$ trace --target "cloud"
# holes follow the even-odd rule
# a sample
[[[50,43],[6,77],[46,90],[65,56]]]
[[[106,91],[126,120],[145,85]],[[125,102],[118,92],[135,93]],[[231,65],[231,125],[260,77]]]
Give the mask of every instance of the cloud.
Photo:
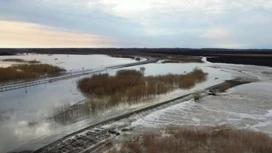
[[[66,0],[39,0],[35,1],[31,0],[0,0],[0,20],[25,22],[32,23],[47,27],[51,27],[68,31],[80,33],[91,34],[113,37],[121,41],[114,42],[114,45],[122,47],[137,47],[141,46],[148,47],[205,47],[228,46],[239,46],[255,48],[272,48],[272,12],[272,0],[266,0],[230,0],[166,0]]]
[[[204,32],[200,37],[206,38],[209,39],[227,39],[231,36],[231,32],[228,30],[226,29],[216,28],[214,29],[210,29]]]
[[[67,0],[68,1],[62,0],[39,0],[35,1],[31,0],[16,0],[2,1],[0,0],[0,20],[18,21],[34,23],[47,26],[56,27],[62,29],[68,29],[79,32],[96,34],[114,36],[124,36],[136,34],[140,34],[141,28],[130,21],[111,14],[105,13],[101,8],[91,9],[87,6],[87,0],[79,0],[75,1]],[[127,32],[129,29],[130,33]]]
[[[37,47],[46,47],[50,48],[61,47],[65,48],[72,47],[114,47],[113,43],[118,40],[113,39],[115,38],[104,36],[78,33],[65,31],[50,27],[43,26],[36,24],[22,22],[0,21],[0,48],[6,48],[13,47],[17,48],[22,47],[22,48]]]
[[[236,40],[233,32],[231,29],[221,28],[210,28],[212,29],[208,29],[201,34],[200,37],[202,39],[206,41],[208,45],[209,44],[211,45],[208,47],[223,48],[246,48],[250,47],[250,45],[246,43],[242,43]]]

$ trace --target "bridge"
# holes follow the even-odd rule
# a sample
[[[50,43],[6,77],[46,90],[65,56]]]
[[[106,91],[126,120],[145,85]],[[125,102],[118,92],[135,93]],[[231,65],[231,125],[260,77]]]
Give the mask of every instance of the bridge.
[[[60,76],[47,78],[41,78],[37,80],[24,82],[13,83],[0,86],[0,92],[5,92],[22,88],[25,88],[42,84],[50,83],[62,80],[74,78],[84,75],[99,73],[111,69],[116,69],[133,66],[140,65],[157,62],[158,60],[154,58],[150,57],[147,57],[147,60],[143,61],[126,64],[116,65],[106,67],[99,69],[88,69],[77,71],[62,73]]]

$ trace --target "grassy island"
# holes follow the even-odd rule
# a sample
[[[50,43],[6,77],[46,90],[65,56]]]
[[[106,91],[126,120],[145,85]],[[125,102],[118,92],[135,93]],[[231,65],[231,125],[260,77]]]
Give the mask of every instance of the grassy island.
[[[132,70],[121,70],[117,72],[115,76],[111,76],[107,74],[101,74],[93,75],[92,77],[83,79],[78,82],[78,88],[81,92],[84,95],[90,99],[89,103],[92,111],[99,110],[116,106],[123,103],[128,104],[132,104],[147,100],[153,98],[157,95],[165,94],[175,89],[189,89],[193,87],[198,83],[206,80],[206,73],[199,69],[194,69],[193,71],[187,74],[172,74],[153,76],[144,76],[140,71]]]
[[[117,106],[124,104],[132,105],[138,103],[148,102],[152,99],[157,95],[165,94],[176,89],[189,89],[193,87],[198,83],[205,81],[208,74],[199,69],[195,69],[191,72],[186,74],[172,74],[153,76],[144,76],[140,71],[134,70],[121,70],[117,72],[115,76],[111,76],[108,74],[97,74],[90,77],[79,80],[77,86],[79,91],[88,98],[86,102],[75,107],[69,106],[61,106],[55,109],[53,114],[50,118],[56,122],[62,124],[67,124],[77,122],[78,118],[89,116],[91,114],[96,114]]]
[[[65,71],[65,69],[47,64],[21,64],[17,65],[13,65],[9,67],[5,68],[0,68],[0,81],[1,83],[6,82],[16,81],[31,80],[36,79],[42,76],[56,76]]]

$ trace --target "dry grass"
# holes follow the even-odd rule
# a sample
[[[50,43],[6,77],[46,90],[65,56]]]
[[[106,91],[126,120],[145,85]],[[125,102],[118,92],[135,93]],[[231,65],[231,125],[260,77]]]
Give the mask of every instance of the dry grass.
[[[226,82],[224,83],[220,86],[218,90],[220,91],[218,92],[224,92],[233,86],[230,84],[232,83]]]
[[[115,107],[121,104],[132,104],[142,102],[152,98],[156,95],[163,94],[168,92],[177,88],[181,88],[186,89],[193,87],[196,83],[206,80],[206,74],[201,70],[195,69],[194,71],[188,74],[184,75],[174,75],[172,74],[160,76],[154,76],[144,77],[139,71],[133,70],[122,70],[117,72],[116,76],[110,76],[107,74],[102,74],[94,75],[90,78],[84,78],[78,82],[78,87],[81,92],[88,97],[90,97],[90,100],[84,104],[74,105],[76,106],[65,105],[58,107],[54,108],[54,113],[48,118],[54,120],[55,122],[63,124],[67,124],[75,122],[80,118],[98,114],[113,107]]]
[[[23,59],[11,58],[9,59],[4,59],[1,61],[10,62],[14,62],[23,63],[36,64],[40,63],[40,62],[36,60],[32,60],[28,61]]]
[[[25,80],[30,80],[39,78],[39,77],[47,75],[48,76],[55,76],[60,74],[60,73],[65,71],[65,69],[54,66],[47,64],[24,64],[20,65],[14,65],[10,67],[4,68],[0,68],[0,82],[18,81]]]
[[[75,121],[74,120],[74,119],[70,112],[72,109],[71,110],[71,105],[67,104],[64,105],[56,107],[53,109],[53,113],[52,117],[49,118],[53,119],[53,120],[58,123],[65,124],[69,122]]]
[[[201,98],[201,93],[199,92],[195,93],[194,93],[193,97],[195,102],[198,102]]]
[[[123,153],[127,152],[132,153],[272,153],[272,139],[267,135],[262,133],[245,130],[239,130],[226,127],[207,127],[203,128],[191,127],[171,127],[163,130],[166,134],[166,136],[159,133],[145,133],[139,136],[137,136],[123,143],[120,148],[113,148],[107,153]]]
[[[91,98],[90,103],[92,112],[95,112],[96,110],[107,109],[124,103],[129,104],[139,103],[139,102],[154,98],[154,96],[162,94],[166,94],[168,92],[178,88],[183,89],[189,89],[193,87],[198,83],[206,80],[206,73],[198,69],[196,69],[190,73],[183,75],[176,75],[172,74],[156,76],[152,76],[144,77],[139,71],[133,70],[122,70],[117,72],[116,76],[110,76],[107,74],[103,74],[95,75],[90,78],[84,78],[78,82],[78,89],[86,96]]]
[[[53,114],[47,119],[55,121],[57,123],[64,124],[64,125],[76,122],[81,118],[86,117],[91,113],[88,105],[86,104],[82,104],[74,105],[64,104],[66,105],[57,106],[59,107],[54,107],[53,112]]]
[[[224,92],[231,88],[233,88],[233,87],[248,83],[251,83],[248,81],[242,81],[238,79],[239,80],[230,80],[226,81],[220,86],[219,86],[217,90],[220,92]]]

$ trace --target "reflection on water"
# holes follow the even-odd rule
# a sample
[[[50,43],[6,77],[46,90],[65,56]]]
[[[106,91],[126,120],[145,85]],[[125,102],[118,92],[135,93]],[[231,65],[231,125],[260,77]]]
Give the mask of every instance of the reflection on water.
[[[72,105],[73,104],[84,99],[77,89],[76,84],[80,78],[74,78],[69,80],[65,80],[48,84],[45,84],[27,88],[15,90],[10,92],[0,93],[0,138],[0,151],[5,152],[17,148],[21,148],[34,149],[47,143],[63,136],[71,132],[76,131],[87,126],[89,124],[99,120],[104,116],[97,116],[89,120],[85,120],[66,126],[59,125],[48,121],[45,119],[54,113],[54,108],[68,104]],[[206,82],[200,83],[193,90],[205,87],[222,82],[226,79],[231,79],[231,74],[213,68],[207,67],[207,64],[195,63],[171,63],[165,64],[156,63],[144,65],[145,69],[145,75],[153,75],[173,73],[174,74],[184,74],[189,72],[196,68],[200,68],[209,74]],[[111,61],[109,64],[119,64],[133,61],[126,59],[115,59],[107,56],[103,57],[103,59],[107,58],[106,62]],[[88,61],[86,64],[84,60],[77,60],[78,63],[84,62],[85,65],[98,65],[102,62],[98,58],[94,61]],[[107,73],[114,74],[118,70],[111,70]],[[140,66],[135,66],[130,68],[140,70]],[[70,67],[70,69],[74,69],[76,67]],[[85,55],[80,57],[85,58]],[[220,78],[215,80],[214,78]],[[95,62],[100,62],[99,64]]]
[[[84,99],[84,97],[77,91],[76,83],[79,78],[72,78],[74,79],[64,80],[52,83],[39,85],[6,92],[0,93],[0,152],[5,152],[27,142],[28,141],[41,136],[53,134],[54,129],[59,126],[46,122],[46,118],[53,113],[53,108],[66,104],[74,104],[74,103]],[[68,70],[76,70],[79,68],[84,67],[87,69],[94,69],[106,66],[129,63],[135,62],[134,60],[122,58],[113,58],[108,56],[102,55],[54,55],[50,56],[46,55],[25,55],[23,56],[1,56],[0,59],[11,58],[18,58],[30,60],[36,59],[44,63],[55,64],[65,68]]]
[[[195,68],[201,68],[207,66],[206,64],[202,63],[168,63],[162,64],[164,63],[151,63],[143,66],[142,65],[136,66],[131,67],[131,69],[135,69],[139,70],[142,68],[140,67],[145,67],[145,76],[156,75],[163,75],[171,73],[174,74],[185,74],[191,71]],[[127,68],[121,68],[124,69],[129,69]],[[118,70],[114,71],[115,72]]]

